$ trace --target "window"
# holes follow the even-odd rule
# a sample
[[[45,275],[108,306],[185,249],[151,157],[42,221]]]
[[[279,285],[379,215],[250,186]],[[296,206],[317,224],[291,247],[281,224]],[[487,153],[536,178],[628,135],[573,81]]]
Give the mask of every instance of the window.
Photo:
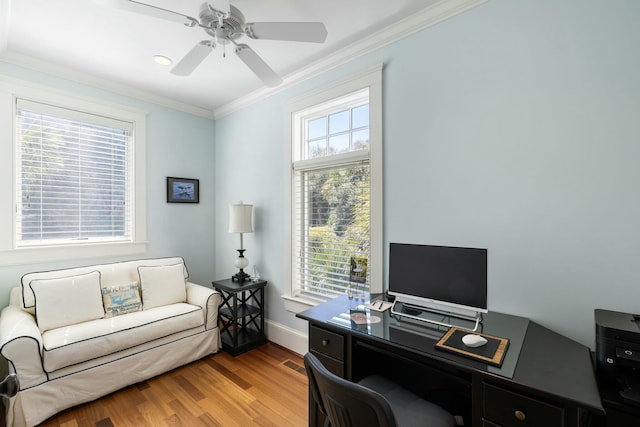
[[[87,98],[74,98],[50,91],[46,88],[16,80],[0,80],[0,140],[8,142],[0,145],[0,179],[11,184],[0,187],[0,198],[13,201],[0,206],[0,243],[0,265],[56,261],[70,259],[138,254],[146,251],[145,154],[146,113],[116,105],[109,105]]]
[[[292,287],[290,299],[304,301],[308,304],[318,303],[344,294],[353,284],[350,279],[352,258],[367,268],[365,287],[367,291],[382,292],[381,190],[380,69],[377,69],[290,104],[288,115],[291,121],[291,218],[290,266]]]
[[[129,183],[132,172],[131,165],[132,123],[125,122],[21,99],[17,99],[16,122],[17,161],[16,170],[17,207],[16,211],[15,238],[17,247],[104,241],[131,241],[131,221],[132,189]]]

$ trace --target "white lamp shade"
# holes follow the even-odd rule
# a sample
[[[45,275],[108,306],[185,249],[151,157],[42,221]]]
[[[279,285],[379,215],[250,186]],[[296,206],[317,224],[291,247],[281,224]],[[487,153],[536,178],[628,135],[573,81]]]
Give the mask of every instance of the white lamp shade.
[[[252,211],[253,205],[244,204],[240,203],[241,204],[234,204],[229,206],[229,233],[249,233],[253,232],[252,223]]]

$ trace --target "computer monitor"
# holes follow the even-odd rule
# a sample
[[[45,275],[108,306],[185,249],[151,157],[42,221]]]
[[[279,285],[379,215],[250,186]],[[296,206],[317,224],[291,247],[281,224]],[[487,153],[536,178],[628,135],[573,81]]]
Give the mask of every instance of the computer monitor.
[[[396,243],[390,243],[389,264],[389,294],[405,305],[448,313],[464,317],[475,318],[487,311],[487,249]]]

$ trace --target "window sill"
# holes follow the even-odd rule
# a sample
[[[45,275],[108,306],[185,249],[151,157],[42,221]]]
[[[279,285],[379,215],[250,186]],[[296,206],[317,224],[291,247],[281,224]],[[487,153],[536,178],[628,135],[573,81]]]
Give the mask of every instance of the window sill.
[[[91,244],[72,246],[29,247],[10,250],[0,251],[0,265],[4,266],[13,265],[34,264],[38,263],[64,261],[72,259],[80,259],[110,257],[125,256],[145,253],[147,248],[146,242],[140,242],[136,243],[111,243]]]
[[[313,301],[299,297],[288,295],[281,295],[284,302],[285,309],[288,311],[296,314],[300,312],[315,306],[319,303],[314,301]]]

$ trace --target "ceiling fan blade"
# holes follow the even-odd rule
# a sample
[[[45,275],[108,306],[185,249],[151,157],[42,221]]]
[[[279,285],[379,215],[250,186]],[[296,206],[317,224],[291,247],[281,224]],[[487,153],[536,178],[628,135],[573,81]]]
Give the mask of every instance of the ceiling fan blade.
[[[211,9],[213,9],[216,11],[220,12],[226,17],[230,16],[230,1],[228,0],[208,0],[208,3]]]
[[[276,87],[282,83],[281,77],[276,74],[247,44],[237,44],[235,52],[242,61],[261,79],[266,86],[271,87]]]
[[[293,41],[322,43],[326,40],[327,32],[325,25],[320,22],[263,22],[261,23],[250,23],[246,25],[245,30],[248,37],[255,39],[263,39]]]
[[[195,18],[175,12],[150,5],[132,0],[94,0],[96,3],[116,8],[127,11],[141,14],[171,21],[180,23],[190,27],[197,25],[198,21]]]
[[[212,50],[214,46],[212,42],[208,40],[205,40],[200,42],[196,45],[174,66],[170,72],[175,75],[182,76],[189,76],[209,54]]]

